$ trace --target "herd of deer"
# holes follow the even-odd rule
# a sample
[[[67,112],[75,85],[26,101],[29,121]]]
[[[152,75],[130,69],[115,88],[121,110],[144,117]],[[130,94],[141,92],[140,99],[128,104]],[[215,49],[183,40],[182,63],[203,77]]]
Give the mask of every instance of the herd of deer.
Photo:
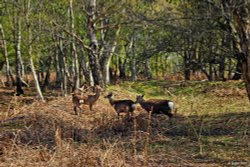
[[[136,104],[139,103],[143,109],[147,111],[149,114],[150,110],[152,114],[164,114],[168,116],[170,119],[173,115],[172,110],[173,112],[174,104],[173,102],[169,100],[165,100],[155,99],[145,100],[143,99],[144,95],[140,95],[136,97],[136,101],[130,100],[114,100],[112,96],[113,96],[112,92],[107,95],[103,97],[108,99],[110,104],[115,110],[117,114],[118,120],[120,116],[120,113],[126,113],[128,116],[128,118],[131,118],[136,107]],[[87,89],[82,88],[81,90],[80,88],[80,92],[76,92],[72,93],[72,98],[75,114],[78,115],[77,109],[78,110],[79,109],[82,111],[81,105],[89,105],[90,110],[93,110],[93,105],[96,103],[100,96],[103,89],[99,86],[95,86],[94,89],[95,94],[91,94],[86,92]]]

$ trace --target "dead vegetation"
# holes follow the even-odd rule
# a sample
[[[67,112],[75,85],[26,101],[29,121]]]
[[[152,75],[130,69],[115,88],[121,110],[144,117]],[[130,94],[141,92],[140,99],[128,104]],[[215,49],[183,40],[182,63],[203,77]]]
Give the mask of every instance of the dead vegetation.
[[[249,111],[249,105],[246,98],[242,98],[240,102],[234,97],[221,97],[211,96],[207,98],[203,96],[180,96],[172,97],[172,99],[177,105],[178,111],[174,118],[171,125],[167,116],[163,115],[154,115],[151,117],[138,106],[135,112],[133,121],[127,121],[126,116],[119,120],[116,118],[116,114],[113,108],[108,103],[108,101],[101,96],[91,112],[87,106],[83,106],[85,111],[80,116],[74,115],[72,100],[70,96],[65,98],[61,97],[54,97],[53,100],[43,103],[36,101],[30,104],[25,104],[18,98],[26,98],[24,97],[17,97],[16,101],[11,103],[9,112],[13,113],[8,115],[6,110],[1,110],[0,135],[0,166],[80,166],[173,166],[229,166],[235,162],[239,163],[243,166],[249,165],[249,120],[250,116]],[[129,98],[135,100],[136,94],[128,94],[119,92],[119,98]]]

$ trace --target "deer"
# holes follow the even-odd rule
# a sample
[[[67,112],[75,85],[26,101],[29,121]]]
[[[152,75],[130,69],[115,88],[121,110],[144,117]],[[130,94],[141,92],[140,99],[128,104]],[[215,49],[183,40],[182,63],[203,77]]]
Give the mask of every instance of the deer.
[[[79,94],[75,92],[76,93],[72,93],[72,100],[74,107],[75,114],[78,115],[77,108],[79,108],[81,112],[82,110],[81,105],[89,105],[89,109],[92,111],[93,111],[93,107],[98,99],[99,99],[101,92],[103,89],[99,86],[97,86],[95,87],[96,91],[95,89],[95,94],[92,95],[88,94]]]
[[[112,98],[113,94],[111,91],[107,96],[103,97],[108,99],[110,104],[115,110],[117,114],[117,115],[118,120],[120,117],[120,113],[127,113],[128,119],[130,119],[133,115],[134,109],[135,111],[136,103],[134,101],[130,100],[115,100]]]
[[[144,100],[144,95],[140,95],[136,97],[136,103],[139,103],[143,109],[147,111],[149,113],[151,110],[152,114],[163,114],[167,115],[170,119],[173,117],[172,111],[174,108],[174,104],[173,102],[169,100],[155,99]]]

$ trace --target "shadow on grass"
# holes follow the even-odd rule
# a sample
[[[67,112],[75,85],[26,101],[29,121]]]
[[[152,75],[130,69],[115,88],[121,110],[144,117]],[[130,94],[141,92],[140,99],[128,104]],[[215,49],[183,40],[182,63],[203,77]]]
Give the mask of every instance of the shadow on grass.
[[[21,129],[19,136],[20,143],[32,145],[43,145],[48,147],[52,147],[56,145],[55,136],[55,132],[59,127],[61,130],[60,138],[63,140],[72,140],[81,143],[97,143],[105,139],[115,140],[120,139],[126,141],[133,137],[135,131],[142,133],[147,133],[148,129],[152,140],[159,134],[163,135],[170,138],[180,137],[184,137],[192,139],[197,138],[197,134],[202,126],[201,136],[206,136],[234,136],[245,133],[244,135],[249,136],[249,132],[245,130],[249,128],[250,112],[242,112],[240,113],[234,113],[222,114],[214,116],[207,115],[200,117],[194,115],[188,117],[178,116],[171,121],[165,116],[153,116],[150,122],[150,126],[148,126],[149,121],[147,113],[142,113],[135,117],[133,121],[129,121],[125,118],[119,120],[115,118],[110,119],[110,118],[101,117],[94,120],[91,128],[84,128],[78,123],[71,120],[63,120],[62,118],[54,117],[38,113],[28,117],[24,117],[22,121],[17,124],[13,121],[8,123],[0,123],[0,128],[9,129],[4,132],[11,134],[18,128]]]
[[[249,125],[248,126],[250,116],[250,112],[238,112],[240,113],[235,113],[219,114],[214,116],[212,115],[202,115],[201,117],[194,115],[187,117],[183,117],[180,119],[176,118],[174,122],[174,126],[163,133],[167,134],[165,135],[176,136],[193,136],[196,134],[194,133],[199,133],[201,127],[202,127],[201,134],[203,136],[210,136],[229,135],[233,135],[238,134],[243,131],[247,129]]]

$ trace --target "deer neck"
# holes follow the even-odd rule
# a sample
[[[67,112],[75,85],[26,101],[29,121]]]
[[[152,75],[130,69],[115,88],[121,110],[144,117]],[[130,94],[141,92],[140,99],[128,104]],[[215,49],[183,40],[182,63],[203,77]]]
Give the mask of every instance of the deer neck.
[[[137,102],[140,104],[144,104],[145,102],[145,100],[143,99],[141,99]]]
[[[98,99],[100,95],[100,91],[98,89],[95,95],[94,94],[95,99]]]
[[[111,97],[108,98],[111,105],[113,106],[114,104],[114,99]]]

